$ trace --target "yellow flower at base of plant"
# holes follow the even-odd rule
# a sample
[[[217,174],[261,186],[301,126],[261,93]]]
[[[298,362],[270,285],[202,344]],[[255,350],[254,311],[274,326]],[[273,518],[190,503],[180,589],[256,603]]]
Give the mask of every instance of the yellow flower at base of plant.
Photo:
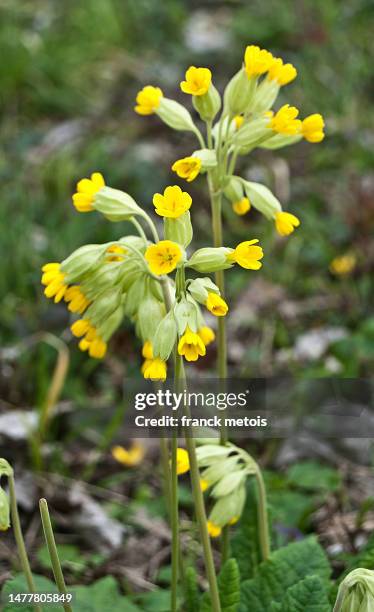
[[[176,459],[177,469],[177,475],[181,475],[188,472],[190,468],[189,456],[187,450],[186,450],[182,448],[177,448],[177,455]]]
[[[146,359],[142,367],[142,373],[145,379],[157,381],[165,381],[167,374],[167,363],[158,357],[151,359]]]
[[[154,194],[153,199],[153,203],[155,207],[155,212],[160,216],[170,218],[177,218],[184,214],[191,206],[192,202],[192,198],[187,192],[183,192],[179,186],[167,186],[163,195],[159,193]]]
[[[119,262],[123,261],[123,256],[127,253],[127,249],[119,245],[111,245],[106,249],[106,253],[111,255],[105,259],[108,262]]]
[[[77,313],[82,314],[86,309],[89,306],[90,302],[83,293],[79,285],[74,286],[70,286],[66,291],[64,296],[64,300],[68,303],[68,310],[73,313]]]
[[[213,342],[214,342],[215,338],[215,334],[213,330],[209,327],[208,326],[204,326],[200,328],[199,327],[198,332],[197,332],[203,342],[205,346],[207,346]]]
[[[200,488],[202,492],[205,492],[209,487],[209,483],[208,481],[204,479],[200,479]]]
[[[278,58],[275,58],[269,69],[268,74],[268,78],[271,80],[275,80],[281,87],[289,83],[296,78],[297,74],[296,68],[290,63],[284,64],[282,59]]]
[[[280,134],[291,135],[295,135],[300,133],[302,122],[295,118],[300,114],[297,108],[285,103],[271,119],[269,124],[273,131]]]
[[[238,215],[241,216],[245,214],[250,210],[251,206],[250,202],[248,198],[245,197],[231,204],[234,212]]]
[[[54,298],[54,302],[57,303],[61,301],[67,291],[68,287],[64,280],[66,275],[61,271],[61,263],[46,263],[42,268],[43,276],[42,274],[41,283],[46,286],[44,293],[47,298]]]
[[[275,223],[277,232],[282,236],[286,236],[291,234],[294,230],[294,229],[300,225],[300,220],[294,215],[290,213],[284,212],[283,211],[276,213],[275,218]]]
[[[191,156],[190,156],[175,161],[171,168],[179,177],[184,179],[190,182],[194,180],[198,175],[201,169],[202,164],[200,158]]]
[[[244,116],[242,115],[236,115],[234,118],[235,127],[238,131],[242,125],[244,121]]]
[[[113,447],[111,452],[114,459],[118,462],[127,467],[133,467],[139,465],[144,458],[145,454],[144,446],[140,444],[135,442],[128,450],[121,446],[117,446]]]
[[[222,297],[213,292],[209,292],[208,297],[205,304],[206,307],[214,316],[221,317],[226,315],[229,309],[227,304]]]
[[[242,267],[246,269],[258,270],[263,266],[260,260],[264,257],[263,249],[256,244],[260,241],[257,239],[252,240],[243,242],[238,245],[233,252],[228,255],[228,259],[235,262]]]
[[[187,80],[181,82],[180,85],[182,92],[196,96],[201,96],[207,93],[211,84],[212,77],[212,73],[208,68],[191,66],[188,69],[185,74],[185,79]]]
[[[164,240],[148,247],[145,253],[145,258],[149,265],[151,272],[157,275],[163,275],[172,272],[176,267],[182,257],[182,252],[179,245],[169,240]]]
[[[207,529],[210,536],[210,537],[215,538],[219,537],[221,535],[222,529],[222,528],[216,525],[210,521],[208,519],[207,524]]]
[[[184,356],[187,361],[196,361],[201,356],[205,356],[206,352],[205,344],[201,338],[198,334],[190,330],[188,326],[179,341],[178,346],[178,354]]]
[[[318,143],[322,141],[325,137],[324,130],[325,123],[323,118],[321,114],[315,113],[305,118],[302,122],[301,129],[303,137],[310,143]]]
[[[144,116],[153,114],[158,108],[160,104],[163,94],[162,90],[160,88],[148,85],[138,92],[136,99],[136,105],[134,109],[137,113]]]
[[[329,268],[332,273],[338,276],[342,276],[349,275],[355,268],[357,262],[356,255],[348,253],[347,254],[340,256],[335,257],[331,262]]]
[[[255,45],[251,45],[246,47],[244,58],[245,68],[248,77],[259,76],[264,73],[268,71],[272,63],[274,58],[270,52]]]
[[[102,173],[96,172],[91,175],[90,179],[84,178],[79,181],[76,186],[77,192],[72,197],[75,208],[80,212],[90,212],[94,210],[93,203],[94,197],[96,193],[105,186],[105,182]]]

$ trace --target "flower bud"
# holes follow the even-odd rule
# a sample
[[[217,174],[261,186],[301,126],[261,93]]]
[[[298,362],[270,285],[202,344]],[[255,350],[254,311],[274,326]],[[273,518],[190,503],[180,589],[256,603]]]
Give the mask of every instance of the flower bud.
[[[94,209],[100,212],[110,221],[117,222],[127,220],[136,215],[143,216],[145,215],[144,211],[140,208],[132,197],[128,194],[122,191],[108,187],[104,187],[94,196],[93,207]]]
[[[224,95],[224,112],[233,116],[239,115],[247,110],[255,94],[257,85],[257,78],[248,78],[245,70],[243,66],[231,79],[226,88]]]
[[[211,83],[209,88],[207,92],[203,95],[199,96],[193,96],[193,105],[203,121],[212,121],[219,111],[221,107],[221,100],[220,95],[215,86]]]
[[[188,284],[188,292],[198,303],[205,304],[208,298],[208,295],[210,292],[219,294],[219,289],[208,276],[203,278],[198,278],[194,280]]]
[[[251,109],[253,113],[261,113],[271,109],[278,95],[280,88],[279,83],[275,80],[271,80],[265,78],[260,84],[257,88],[254,97],[252,101]]]
[[[85,316],[96,328],[98,326],[117,309],[121,302],[122,289],[118,287],[114,287],[106,289],[98,295],[86,311]]]
[[[240,154],[245,154],[262,142],[272,137],[273,133],[269,126],[269,117],[260,117],[245,123],[235,134],[233,141],[233,145],[240,150]]]
[[[212,523],[221,527],[230,523],[234,519],[236,519],[242,515],[246,497],[245,486],[242,484],[228,495],[220,497],[214,505],[210,514],[209,519]]]
[[[274,150],[287,146],[294,144],[298,142],[302,139],[302,134],[291,135],[279,134],[273,134],[271,138],[262,143],[259,147],[267,149]]]
[[[169,310],[169,313],[162,319],[157,328],[152,340],[153,350],[153,355],[160,358],[165,361],[168,359],[174,347],[177,337],[177,327],[173,312]]]
[[[224,248],[226,247],[212,248],[208,247],[197,250],[187,262],[187,266],[201,273],[209,273],[230,268],[233,264],[228,261],[227,257],[230,253],[230,249]]]
[[[110,316],[106,318],[104,322],[98,327],[97,332],[98,336],[100,336],[104,342],[108,341],[116,330],[120,325],[123,319],[124,315],[124,308],[122,303]]]
[[[197,332],[198,326],[198,312],[197,305],[192,301],[183,298],[180,302],[178,302],[174,308],[174,315],[179,335],[182,335],[185,331],[187,327],[193,332]]]
[[[88,244],[77,249],[67,258],[61,263],[61,270],[66,276],[64,281],[68,284],[76,282],[96,265],[107,248],[108,244]]]
[[[234,203],[239,201],[243,198],[244,194],[243,184],[240,178],[235,176],[231,176],[227,184],[224,189],[224,194],[230,202]]]
[[[243,183],[246,194],[252,205],[268,219],[273,219],[276,213],[282,211],[281,204],[268,188],[261,184],[247,181],[244,181]]]
[[[146,280],[148,279],[148,275],[145,273],[140,273],[134,281],[133,281],[128,289],[125,300],[125,312],[126,316],[131,317],[135,315],[138,309],[139,305],[144,298],[146,291]]]
[[[162,98],[158,109],[155,111],[162,121],[173,129],[178,130],[195,131],[196,127],[188,110],[181,104],[173,100],[166,98]]]
[[[341,583],[339,587],[337,598],[334,608],[334,612],[372,612],[374,608],[374,571],[363,568],[359,568],[350,572]]]
[[[209,149],[202,149],[194,151],[191,157],[197,157],[201,162],[201,167],[200,172],[207,170],[216,166],[217,162],[216,151]]]
[[[0,485],[0,531],[6,531],[10,526],[10,515],[9,500],[7,495]]]
[[[185,248],[191,243],[193,235],[193,230],[189,211],[187,211],[179,217],[175,218],[164,217],[164,231],[165,239],[170,240],[177,243],[181,245]]]
[[[140,303],[138,310],[138,320],[141,336],[144,341],[153,337],[159,324],[161,321],[165,313],[164,305],[156,299],[152,293],[148,291],[146,296]]]

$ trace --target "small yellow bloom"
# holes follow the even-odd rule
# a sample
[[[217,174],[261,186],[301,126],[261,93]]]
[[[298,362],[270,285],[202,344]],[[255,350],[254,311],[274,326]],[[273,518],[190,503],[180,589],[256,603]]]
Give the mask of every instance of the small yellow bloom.
[[[103,359],[107,351],[107,344],[103,339],[98,336],[93,339],[93,340],[88,342],[89,346],[88,347],[88,352],[90,356],[91,357],[97,359]]]
[[[243,268],[248,269],[257,270],[261,268],[262,264],[260,260],[265,256],[261,247],[256,244],[260,241],[256,239],[248,241],[245,241],[239,244],[235,249],[228,257],[228,259],[234,261]]]
[[[201,338],[198,334],[190,330],[188,325],[183,335],[180,339],[178,345],[178,353],[183,356],[184,356],[187,361],[197,361],[199,356],[205,356],[206,352],[205,344]]]
[[[185,73],[185,80],[180,83],[181,90],[185,93],[190,94],[194,96],[201,96],[207,93],[211,84],[212,76],[211,71],[207,68],[191,66]]]
[[[339,276],[349,275],[354,269],[356,265],[357,261],[356,256],[352,253],[347,253],[347,254],[340,256],[335,257],[331,262],[329,268],[332,273]]]
[[[142,90],[138,92],[136,99],[137,105],[135,106],[135,110],[138,114],[143,115],[149,115],[154,113],[158,108],[160,104],[163,94],[162,90],[160,88],[148,85],[150,86],[145,86]]]
[[[108,262],[119,262],[123,261],[124,257],[124,256],[127,252],[127,249],[119,245],[111,245],[106,249],[106,253],[110,254],[114,254],[106,258],[107,263]]]
[[[278,84],[282,86],[287,84],[296,78],[297,74],[296,68],[290,63],[284,64],[281,58],[276,58],[271,65],[268,72],[268,78],[271,80],[275,80]]]
[[[80,212],[89,212],[93,210],[93,202],[95,194],[106,185],[101,173],[96,172],[91,175],[90,179],[86,178],[82,179],[78,182],[76,187],[77,191],[72,197],[75,208]]]
[[[250,210],[251,206],[249,199],[247,197],[243,197],[242,199],[232,203],[232,207],[234,211],[236,214],[241,216],[245,214]]]
[[[177,475],[181,475],[188,472],[190,468],[189,456],[187,451],[183,448],[177,448]]]
[[[173,271],[182,257],[182,252],[179,245],[169,240],[164,240],[148,247],[145,253],[145,258],[149,265],[151,272],[157,275],[167,274]]]
[[[41,283],[46,286],[44,293],[47,298],[54,298],[54,302],[57,303],[61,301],[67,291],[68,287],[64,280],[66,275],[61,271],[61,267],[60,263],[47,263],[42,268],[43,275],[42,276]]]
[[[144,446],[138,443],[134,442],[128,450],[121,446],[117,446],[113,447],[111,452],[114,459],[123,465],[127,467],[133,467],[139,465],[143,460],[145,455],[145,451]]]
[[[258,76],[268,71],[273,61],[273,57],[270,52],[259,47],[255,45],[251,45],[246,48],[244,59],[246,72],[249,78],[254,76]]]
[[[78,319],[72,324],[70,329],[71,329],[72,334],[76,337],[81,337],[91,330],[94,329],[93,327],[87,319]]]
[[[298,108],[288,105],[290,104],[286,104],[281,107],[279,111],[274,115],[269,124],[273,131],[280,134],[291,135],[295,135],[300,133],[302,122],[296,118],[299,114]]]
[[[232,518],[228,523],[228,525],[233,526],[231,525],[235,525],[238,522],[240,517],[238,516],[236,516]]]
[[[209,292],[208,297],[205,304],[206,308],[215,316],[220,317],[226,315],[229,309],[227,304],[222,297],[213,292]]]
[[[187,192],[183,192],[179,186],[169,186],[164,190],[164,194],[156,193],[153,197],[153,203],[157,214],[163,217],[172,218],[177,218],[184,214],[191,206],[192,202],[192,198]]]
[[[146,359],[143,365],[142,372],[145,379],[165,381],[167,374],[167,363],[158,357],[153,359]]]
[[[142,350],[142,356],[147,360],[151,360],[154,358],[153,351],[153,347],[151,342],[150,341],[146,341],[143,345]]]
[[[292,233],[294,229],[300,225],[299,219],[294,215],[290,213],[284,212],[280,212],[276,213],[275,218],[276,229],[281,236],[286,236]]]
[[[205,492],[209,487],[209,483],[208,481],[204,479],[200,479],[200,488],[202,492]]]
[[[82,314],[86,309],[89,306],[90,302],[86,297],[82,291],[79,285],[71,286],[65,291],[64,299],[68,304],[68,309],[70,312]]]
[[[301,130],[304,138],[309,142],[314,143],[319,143],[324,139],[325,135],[323,130],[325,125],[324,120],[321,114],[315,113],[305,118],[302,122]]]
[[[207,346],[213,342],[214,342],[215,338],[215,334],[213,330],[209,327],[207,326],[202,326],[197,332],[203,342],[205,346]]]
[[[207,523],[207,527],[209,535],[213,538],[219,537],[222,531],[222,529],[221,527],[216,525],[210,521],[208,519]]]
[[[79,319],[72,324],[70,329],[75,337],[80,337],[82,338],[78,345],[81,351],[87,351],[92,358],[100,359],[105,356],[107,349],[107,343],[98,335],[95,327],[86,319]]]
[[[179,177],[184,179],[190,182],[194,180],[198,175],[201,169],[202,164],[200,158],[191,156],[176,160],[171,168]]]
[[[238,131],[242,125],[244,121],[244,116],[242,115],[237,115],[234,117],[235,127]]]

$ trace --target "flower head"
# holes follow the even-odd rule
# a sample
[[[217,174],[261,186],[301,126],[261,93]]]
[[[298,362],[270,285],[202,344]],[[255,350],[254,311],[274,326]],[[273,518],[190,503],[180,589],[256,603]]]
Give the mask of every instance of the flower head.
[[[234,212],[238,215],[241,216],[245,214],[250,210],[251,206],[249,199],[247,197],[243,197],[243,198],[232,203],[232,207]]]
[[[184,214],[191,206],[192,202],[192,198],[187,192],[183,192],[179,186],[169,186],[164,190],[164,194],[156,193],[153,197],[153,204],[154,204],[156,213],[161,216],[169,218],[177,218]]]
[[[208,520],[207,523],[207,528],[209,535],[213,538],[219,537],[221,533],[222,530],[220,526],[216,525],[212,522]]]
[[[212,76],[211,71],[207,68],[191,66],[185,73],[185,80],[180,83],[181,90],[185,93],[190,94],[194,96],[201,96],[207,93],[211,84]]]
[[[95,194],[106,185],[102,174],[98,172],[91,173],[90,179],[86,178],[81,179],[77,184],[76,188],[77,190],[72,197],[75,208],[80,212],[89,212],[94,210],[93,203]]]
[[[167,363],[158,357],[157,358],[147,359],[145,361],[142,368],[142,373],[145,379],[165,381],[167,374]]]
[[[136,466],[141,463],[145,455],[145,451],[144,446],[138,443],[134,442],[128,450],[121,446],[117,446],[113,447],[111,452],[114,459],[123,465],[127,467],[131,467]]]
[[[178,354],[184,356],[187,361],[197,361],[198,357],[206,355],[206,350],[204,342],[198,334],[190,330],[191,329],[187,326],[183,335],[180,339],[178,345]]]
[[[256,244],[259,242],[256,238],[255,240],[245,241],[240,243],[235,249],[228,257],[230,260],[234,261],[243,268],[248,269],[257,270],[261,268],[262,264],[260,260],[265,256],[261,247]]]
[[[54,302],[57,303],[61,301],[65,294],[69,286],[65,282],[65,274],[61,270],[61,263],[46,263],[42,268],[43,275],[41,280],[42,284],[46,286],[44,293],[47,298],[54,298]]]
[[[296,227],[300,225],[299,219],[293,214],[282,211],[275,214],[275,219],[276,229],[281,236],[286,236],[292,233]]]
[[[296,78],[297,74],[296,68],[290,63],[284,64],[281,58],[275,58],[270,67],[268,73],[268,78],[271,80],[275,80],[278,84],[282,86],[287,84]]]
[[[200,158],[192,156],[190,156],[178,160],[174,162],[171,169],[176,172],[179,177],[185,179],[189,182],[193,181],[198,175],[201,169],[202,163]]]
[[[188,472],[190,468],[189,456],[187,451],[183,448],[177,448],[177,475],[181,475]]]
[[[305,118],[302,122],[301,127],[302,135],[308,142],[315,143],[321,142],[324,139],[325,135],[323,130],[325,125],[324,120],[321,114],[315,113]]]
[[[208,297],[205,304],[207,309],[214,315],[218,317],[225,316],[228,311],[228,306],[224,300],[220,296],[213,292],[209,292]]]
[[[90,302],[86,297],[82,291],[79,285],[69,286],[64,295],[64,299],[68,304],[68,309],[70,312],[82,314],[86,309],[89,306]]]
[[[143,115],[149,115],[154,113],[158,108],[160,104],[163,94],[162,90],[160,88],[148,85],[138,92],[136,99],[136,103],[135,110],[138,114]]]
[[[214,342],[215,338],[215,334],[213,330],[209,327],[208,326],[204,326],[200,328],[199,327],[198,332],[197,332],[203,342],[205,346],[207,346],[213,342]]]
[[[182,251],[178,244],[169,240],[162,240],[156,244],[148,247],[145,253],[145,258],[149,265],[151,272],[157,275],[167,274],[173,271],[182,257]]]
[[[298,116],[299,112],[297,108],[286,104],[280,108],[278,112],[271,118],[270,122],[270,126],[276,133],[288,135],[295,135],[299,133],[301,129],[302,122],[295,118]]]
[[[347,253],[347,254],[340,256],[335,257],[331,262],[329,268],[332,273],[338,276],[343,276],[348,275],[354,270],[357,261],[356,256],[352,253]]]
[[[270,52],[259,47],[255,45],[251,45],[246,48],[244,59],[245,69],[248,77],[258,76],[268,71],[273,61],[273,57]]]

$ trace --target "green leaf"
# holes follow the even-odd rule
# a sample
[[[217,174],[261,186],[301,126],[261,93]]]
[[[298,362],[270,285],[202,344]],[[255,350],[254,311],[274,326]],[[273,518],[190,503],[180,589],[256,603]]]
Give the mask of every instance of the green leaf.
[[[318,576],[310,576],[300,581],[288,589],[282,604],[273,604],[270,609],[270,612],[331,612],[331,607],[326,590],[326,586]]]
[[[218,579],[218,583],[221,605],[221,612],[237,612],[240,600],[240,575],[237,561],[233,558],[227,560],[223,566]]]
[[[185,572],[185,590],[186,594],[185,599],[186,612],[199,612],[200,607],[199,602],[199,590],[197,580],[197,576],[195,568],[191,566],[188,566]]]
[[[170,591],[158,589],[153,591],[140,595],[136,597],[136,603],[138,603],[142,612],[170,612],[170,602],[171,598]]]
[[[14,578],[9,580],[5,583],[1,593],[2,601],[7,602],[9,594],[26,593],[30,592],[25,578],[23,574],[17,574]],[[57,588],[55,584],[44,576],[37,575],[33,575],[36,591],[40,593],[58,593]],[[18,606],[14,603],[6,603],[3,612],[11,612],[18,608],[24,612],[34,612],[34,606],[21,604],[23,605]],[[42,606],[43,612],[48,610],[48,607]]]
[[[335,491],[339,490],[341,487],[341,476],[337,470],[314,461],[308,461],[295,464],[287,472],[288,479],[290,483],[298,487],[310,490]]]
[[[242,583],[241,594],[240,612],[268,612],[273,602],[281,603],[288,588],[310,575],[316,575],[327,582],[331,571],[326,555],[314,537],[310,537],[299,542],[293,543],[274,552],[268,561],[261,563],[257,569],[257,573],[255,577]]]
[[[240,573],[242,579],[251,578],[254,574],[255,569],[260,562],[261,558],[258,539],[257,518],[257,501],[255,491],[255,483],[250,479],[247,484],[247,497],[243,513],[239,523],[234,532],[231,542],[232,556],[237,560]]]
[[[59,557],[62,567],[67,567],[78,572],[84,569],[86,562],[85,558],[81,554],[78,548],[73,545],[58,545],[58,551]],[[47,546],[42,546],[37,552],[37,558],[40,564],[46,569],[50,570],[51,566],[50,558]]]
[[[103,610],[116,610],[116,612],[140,612],[140,608],[132,603],[126,598],[121,595],[116,580],[111,576],[107,576],[88,586],[77,586],[69,587],[69,592],[73,593],[75,597],[73,607],[75,612],[103,612]]]

